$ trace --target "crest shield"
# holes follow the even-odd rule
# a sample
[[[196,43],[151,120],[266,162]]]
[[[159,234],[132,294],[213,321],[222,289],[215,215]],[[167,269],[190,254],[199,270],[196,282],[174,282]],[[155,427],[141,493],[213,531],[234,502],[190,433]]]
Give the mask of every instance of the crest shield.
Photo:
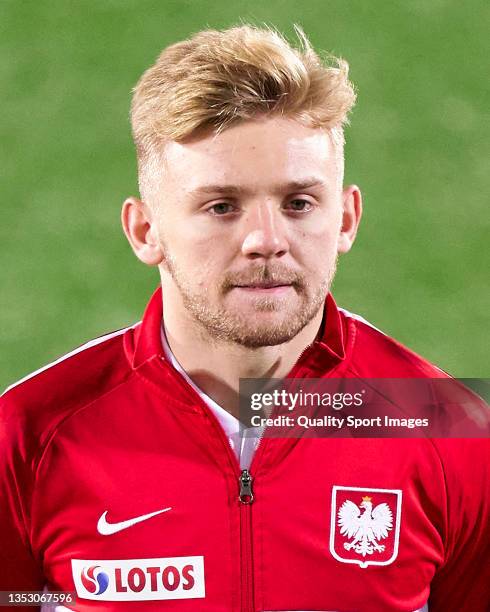
[[[370,565],[389,565],[396,559],[398,552],[401,519],[402,491],[397,489],[388,489],[336,486],[332,487],[330,538],[330,551],[333,557],[341,562],[357,564],[364,569]]]

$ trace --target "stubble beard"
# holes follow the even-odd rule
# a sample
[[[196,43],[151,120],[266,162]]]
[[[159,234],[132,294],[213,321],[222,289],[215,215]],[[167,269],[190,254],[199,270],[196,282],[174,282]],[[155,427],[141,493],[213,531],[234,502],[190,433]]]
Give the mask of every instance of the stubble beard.
[[[207,289],[197,294],[184,277],[165,248],[165,268],[171,276],[180,293],[184,307],[201,328],[210,341],[237,344],[250,349],[279,345],[291,341],[315,317],[323,306],[335,275],[337,261],[335,257],[326,276],[315,289],[306,281],[303,275],[289,270],[282,265],[262,264],[249,269],[244,274],[226,274],[220,288],[220,294],[223,298],[237,285],[266,281],[280,281],[290,283],[299,299],[294,310],[281,298],[264,296],[254,298],[253,311],[245,316],[239,313],[233,312],[228,308],[213,306],[210,302]],[[284,314],[279,320],[273,323],[265,321],[260,322],[253,313],[273,312],[282,310]]]

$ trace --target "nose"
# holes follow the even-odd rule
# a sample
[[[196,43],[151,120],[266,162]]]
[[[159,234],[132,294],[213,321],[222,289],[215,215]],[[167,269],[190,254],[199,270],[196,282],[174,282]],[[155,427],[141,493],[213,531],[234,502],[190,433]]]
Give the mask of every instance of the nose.
[[[276,211],[274,205],[270,202],[263,202],[250,210],[246,220],[246,229],[244,238],[242,244],[242,254],[251,259],[264,258],[280,257],[289,251],[289,245],[286,234],[286,227],[279,211]]]

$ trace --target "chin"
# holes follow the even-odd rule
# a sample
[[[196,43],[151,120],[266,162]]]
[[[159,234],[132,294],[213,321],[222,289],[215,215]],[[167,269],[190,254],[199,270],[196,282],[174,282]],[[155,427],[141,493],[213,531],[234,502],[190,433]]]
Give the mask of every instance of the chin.
[[[245,333],[236,337],[228,339],[232,342],[249,349],[257,349],[285,344],[292,340],[296,334],[292,335],[286,334],[249,334]]]
[[[242,324],[231,326],[228,329],[227,340],[248,348],[260,348],[270,346],[277,346],[289,342],[302,331],[309,321],[305,321],[298,318],[292,319],[283,315],[278,318],[277,313],[269,313],[251,314],[245,325],[242,318]]]
[[[278,318],[282,317],[284,318],[293,311],[298,310],[300,306],[297,299],[294,299],[290,296],[251,296],[244,299],[234,300],[234,304],[229,304],[230,309],[240,316],[245,317],[257,317],[270,315]]]

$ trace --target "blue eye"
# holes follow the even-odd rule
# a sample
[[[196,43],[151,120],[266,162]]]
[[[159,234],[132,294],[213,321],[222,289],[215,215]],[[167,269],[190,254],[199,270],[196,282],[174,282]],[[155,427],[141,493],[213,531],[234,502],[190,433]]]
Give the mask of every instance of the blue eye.
[[[217,216],[221,216],[233,211],[234,207],[230,204],[225,202],[221,202],[211,206],[208,210],[214,215]]]

